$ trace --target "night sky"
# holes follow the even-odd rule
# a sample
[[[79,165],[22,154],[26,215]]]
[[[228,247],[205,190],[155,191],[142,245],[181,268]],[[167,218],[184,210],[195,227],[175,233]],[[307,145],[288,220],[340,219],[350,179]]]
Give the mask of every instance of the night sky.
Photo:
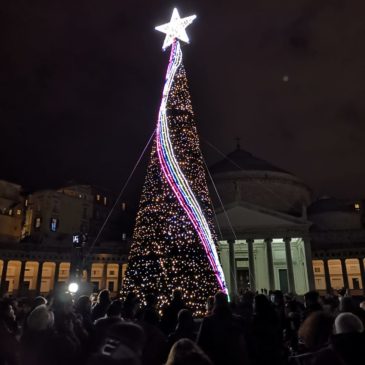
[[[0,118],[1,122],[0,147],[0,178],[20,183],[27,189],[54,187],[73,181],[97,185],[118,191],[129,174],[155,126],[169,52],[161,52],[164,35],[154,30],[154,26],[169,22],[174,5],[178,7],[182,17],[195,14],[199,17],[187,30],[192,43],[182,48],[204,154],[209,164],[221,158],[204,140],[228,154],[235,148],[235,137],[241,137],[241,148],[301,177],[313,190],[316,197],[323,194],[349,198],[365,198],[365,170],[364,165],[365,143],[365,2],[345,0],[266,0],[202,1],[58,0],[8,0],[0,6]],[[146,169],[147,157],[140,166],[127,191],[132,196],[139,193]]]

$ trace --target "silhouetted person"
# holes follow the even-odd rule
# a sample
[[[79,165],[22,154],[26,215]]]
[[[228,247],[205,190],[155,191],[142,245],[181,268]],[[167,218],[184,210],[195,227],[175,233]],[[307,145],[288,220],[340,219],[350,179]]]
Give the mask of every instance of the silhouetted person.
[[[121,318],[122,310],[122,304],[120,300],[114,300],[107,309],[107,313],[104,317],[100,318],[94,322],[94,325],[92,345],[94,350],[97,351],[105,338],[107,332],[111,326],[121,323],[124,320]]]
[[[145,299],[146,301],[146,305],[141,309],[137,315],[137,318],[143,321],[146,316],[148,317],[148,322],[157,326],[159,326],[160,322],[160,316],[158,312],[157,305],[158,303],[156,295],[155,295],[151,293],[147,294]]]
[[[213,314],[204,318],[201,325],[197,340],[198,344],[212,361],[216,365],[222,365],[231,364],[229,365],[248,364],[248,359],[246,345],[243,332],[242,322],[241,318],[232,314],[228,302],[228,298],[226,294],[222,292],[218,292],[215,296]]]
[[[303,320],[304,320],[312,313],[317,311],[321,311],[323,309],[321,304],[320,301],[319,293],[316,291],[308,291],[304,296],[304,305]]]
[[[259,365],[272,364],[281,364],[283,355],[282,341],[283,339],[281,328],[278,317],[277,312],[265,295],[259,294],[254,299],[254,312],[252,324],[252,343],[253,347],[251,350],[251,355],[254,363]]]
[[[142,365],[142,354],[145,343],[145,336],[142,328],[133,322],[127,322],[125,321],[111,326],[107,333],[102,345],[98,353],[92,356],[87,365],[104,365],[108,364],[123,365]]]
[[[171,349],[167,361],[165,365],[212,365],[212,363],[206,354],[192,341],[188,339],[181,339],[175,343]],[[229,364],[227,361],[227,365]]]
[[[302,324],[299,330],[298,335],[304,346],[304,353],[300,355],[290,358],[289,364],[318,365],[338,365],[343,364],[337,355],[329,346],[329,340],[332,332],[333,322],[333,318],[324,312],[322,311],[315,311],[309,315]]]
[[[78,298],[75,305],[75,312],[77,316],[79,316],[84,327],[88,332],[90,334],[92,331],[93,327],[93,323],[91,315],[91,301],[89,297],[85,295],[83,295]]]
[[[139,300],[137,294],[133,292],[129,292],[127,295],[123,305],[123,311],[122,316],[125,320],[130,321],[134,321],[136,320],[136,316],[138,312],[139,306]]]
[[[183,338],[187,338],[195,342],[196,336],[194,332],[194,323],[192,314],[190,310],[186,309],[181,309],[178,315],[178,322],[175,331],[174,331],[168,336],[168,340],[169,348],[170,349],[175,342]]]
[[[164,310],[164,312],[162,318],[162,327],[165,333],[168,334],[172,332],[175,328],[177,324],[177,318],[178,314],[181,309],[186,309],[186,306],[182,298],[182,292],[179,290],[174,290],[172,300],[170,304]]]
[[[73,331],[72,324],[69,320],[62,325],[69,330],[60,332],[55,329],[54,324],[54,313],[50,311],[46,305],[40,305],[33,310],[28,317],[27,322],[27,329],[21,338],[22,352],[22,359],[21,364],[24,365],[68,365],[73,364],[78,360],[79,348],[79,343],[73,334],[67,335]]]
[[[94,321],[102,317],[104,317],[110,304],[111,303],[109,290],[105,289],[101,290],[98,296],[97,302],[95,306],[92,309],[92,320]]]
[[[17,335],[17,326],[16,319],[13,308],[10,302],[4,299],[0,301],[0,365],[17,365],[19,362],[19,344],[16,337]]]
[[[346,365],[360,365],[365,363],[365,338],[364,327],[361,320],[357,316],[352,313],[348,313],[344,312],[344,313],[339,314],[335,320],[334,328],[335,328],[334,334],[331,339],[331,344],[335,351]]]

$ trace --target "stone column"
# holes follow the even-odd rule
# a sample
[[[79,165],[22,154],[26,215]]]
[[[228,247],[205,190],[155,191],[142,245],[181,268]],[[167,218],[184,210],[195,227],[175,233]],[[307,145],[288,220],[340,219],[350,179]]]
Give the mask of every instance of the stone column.
[[[254,239],[247,239],[246,241],[248,246],[248,250],[249,268],[250,286],[252,291],[256,291],[256,286],[255,269],[254,254],[253,247]]]
[[[344,287],[345,289],[349,289],[349,284],[347,270],[345,259],[340,259],[341,263],[342,273],[343,277]]]
[[[60,267],[60,262],[55,262],[55,267],[53,288],[56,289],[58,284],[59,273]]]
[[[269,283],[269,290],[275,290],[275,286],[274,267],[273,263],[272,244],[272,239],[270,238],[266,239],[265,240],[267,256],[268,273]]]
[[[24,279],[25,273],[25,269],[26,263],[25,261],[21,261],[21,265],[20,269],[18,285],[18,292],[22,293],[23,291]]]
[[[290,293],[295,293],[295,289],[294,276],[292,259],[290,241],[291,243],[291,238],[284,238],[285,250],[287,267],[288,279],[288,288]]]
[[[102,277],[101,284],[101,288],[100,288],[101,290],[106,289],[107,277],[107,263],[105,263],[103,264]]]
[[[331,293],[331,283],[329,269],[328,263],[328,259],[326,257],[324,260],[323,258],[324,268],[325,277],[326,289],[327,293]]]
[[[362,288],[365,295],[365,275],[364,260],[363,258],[359,258],[359,264],[361,276],[362,286]]]
[[[237,293],[236,271],[235,258],[235,252],[234,250],[235,240],[228,240],[229,256],[230,277],[230,288],[231,296],[234,297]]]
[[[122,273],[121,266],[122,265],[118,264],[117,277],[117,290],[116,290],[119,295],[121,289],[122,275],[121,277]]]
[[[36,290],[37,295],[41,294],[40,293],[42,278],[43,264],[45,263],[43,261],[39,262],[39,263],[37,275]]]
[[[8,266],[9,261],[4,259],[3,261],[3,265],[1,278],[0,293],[1,295],[4,294],[6,287],[6,277]]]
[[[311,250],[311,245],[309,240],[305,238],[303,238],[304,249],[305,259],[307,271],[308,282],[309,290],[315,290],[314,274],[313,270],[313,266]]]

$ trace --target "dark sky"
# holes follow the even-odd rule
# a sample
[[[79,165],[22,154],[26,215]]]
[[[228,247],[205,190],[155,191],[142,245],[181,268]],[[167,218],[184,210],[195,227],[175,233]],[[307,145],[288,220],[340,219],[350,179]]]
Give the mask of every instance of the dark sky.
[[[199,17],[187,30],[192,42],[183,50],[200,136],[228,154],[235,146],[234,138],[240,136],[242,148],[301,177],[319,195],[328,194],[340,197],[365,197],[365,170],[364,165],[365,143],[365,2],[361,0],[253,0],[211,1],[61,0],[5,0],[0,9],[0,142],[0,178],[17,182],[31,189],[59,185],[69,180],[100,185],[117,191],[127,177],[155,126],[168,55],[161,50],[164,35],[154,30],[155,26],[169,21],[173,6],[177,6],[182,17],[196,13]],[[146,167],[146,160],[129,186],[129,193],[139,190]],[[221,157],[202,141],[203,152],[210,164]]]

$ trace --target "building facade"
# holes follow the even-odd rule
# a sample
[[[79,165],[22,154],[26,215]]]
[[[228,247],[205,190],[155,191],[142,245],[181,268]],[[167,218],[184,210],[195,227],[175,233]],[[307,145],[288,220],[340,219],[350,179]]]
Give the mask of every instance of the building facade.
[[[120,203],[113,212],[103,230],[101,235],[98,235],[110,211],[115,198],[105,190],[86,185],[73,185],[54,190],[37,191],[31,194],[21,194],[20,186],[4,182],[0,187],[6,186],[5,193],[0,191],[0,199],[5,216],[14,217],[20,222],[13,231],[13,235],[3,234],[12,230],[13,221],[9,220],[3,226],[0,236],[0,289],[2,293],[17,294],[47,294],[58,286],[65,285],[78,276],[80,281],[91,290],[108,287],[111,292],[118,292],[122,286],[123,274],[126,269],[129,244],[126,222],[128,213],[126,203]],[[13,209],[13,215],[9,214],[9,209]]]
[[[235,295],[247,288],[258,290],[281,290],[285,292],[294,292],[300,295],[315,288],[323,294],[334,289],[348,288],[353,294],[363,293],[365,236],[360,203],[349,203],[346,209],[324,203],[312,202],[310,189],[296,176],[254,156],[239,147],[210,168],[213,182],[211,189],[217,220],[220,256],[231,294]]]

